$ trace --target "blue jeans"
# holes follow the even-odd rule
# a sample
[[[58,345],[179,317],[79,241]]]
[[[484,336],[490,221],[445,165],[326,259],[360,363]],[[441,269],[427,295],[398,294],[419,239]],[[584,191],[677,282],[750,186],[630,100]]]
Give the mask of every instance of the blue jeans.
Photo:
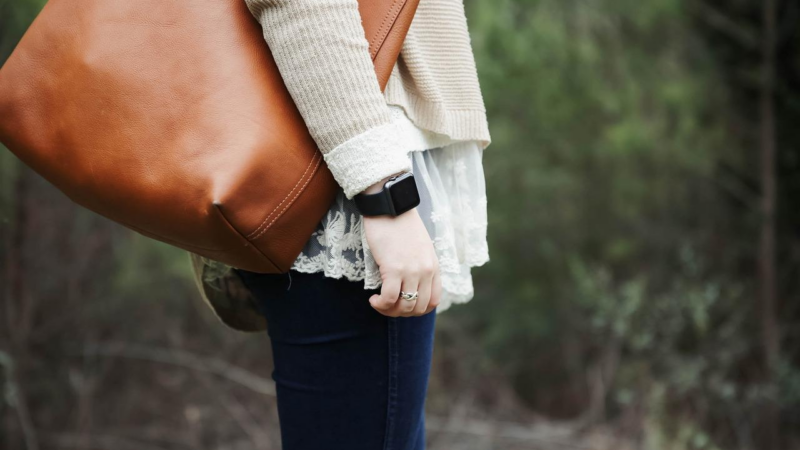
[[[380,290],[364,290],[363,283],[325,277],[322,273],[260,274],[237,269],[248,289],[253,292],[266,319],[274,357],[274,369],[272,376],[276,383],[278,408],[283,450],[425,450],[424,407],[433,348],[436,311],[417,317],[386,317],[373,309],[367,299]]]

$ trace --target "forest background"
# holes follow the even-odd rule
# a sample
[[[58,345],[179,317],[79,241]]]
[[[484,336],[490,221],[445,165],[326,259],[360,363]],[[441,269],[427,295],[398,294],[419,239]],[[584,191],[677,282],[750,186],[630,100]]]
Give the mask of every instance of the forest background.
[[[433,450],[596,449],[800,449],[800,1],[780,0],[464,0],[493,139],[483,158],[488,179],[490,263],[474,270],[476,297],[437,317],[436,351],[427,407],[428,447]],[[185,252],[148,239],[72,204],[66,197],[0,147],[0,390],[0,449],[278,449],[279,442],[268,336],[240,334],[222,327],[198,299]],[[40,0],[0,0],[0,62],[4,61],[44,3]]]

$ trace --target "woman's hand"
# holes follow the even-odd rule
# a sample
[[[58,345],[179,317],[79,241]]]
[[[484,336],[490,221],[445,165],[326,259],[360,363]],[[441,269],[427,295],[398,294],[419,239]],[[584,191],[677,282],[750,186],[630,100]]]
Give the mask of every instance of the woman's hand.
[[[416,209],[416,207],[398,216],[382,216],[364,217],[364,228],[369,247],[379,267],[382,280],[381,295],[373,295],[369,300],[374,309],[384,315],[392,317],[406,317],[423,315],[429,313],[439,304],[441,293],[441,284],[438,261],[431,239]],[[418,300],[408,301],[399,298],[401,290],[405,292],[418,292]],[[365,192],[369,193],[376,186],[383,186],[383,181],[372,186]]]

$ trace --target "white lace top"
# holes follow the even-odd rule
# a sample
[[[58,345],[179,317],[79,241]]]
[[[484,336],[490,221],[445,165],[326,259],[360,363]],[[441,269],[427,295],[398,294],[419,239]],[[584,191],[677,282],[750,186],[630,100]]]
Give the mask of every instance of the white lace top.
[[[389,105],[393,115],[393,122],[401,131],[402,139],[408,139],[401,148],[414,149],[408,152],[420,196],[419,213],[431,237],[439,261],[442,283],[442,297],[437,312],[443,312],[455,303],[465,303],[474,296],[471,267],[480,266],[489,260],[487,240],[487,202],[482,161],[483,150],[478,141],[455,141],[444,135],[419,128],[412,123],[400,107]],[[324,272],[327,277],[339,278],[343,276],[352,281],[364,281],[364,289],[372,289],[382,285],[379,269],[370,251],[362,226],[362,217],[353,202],[340,190],[326,215],[322,220],[292,267],[296,271],[308,273]]]

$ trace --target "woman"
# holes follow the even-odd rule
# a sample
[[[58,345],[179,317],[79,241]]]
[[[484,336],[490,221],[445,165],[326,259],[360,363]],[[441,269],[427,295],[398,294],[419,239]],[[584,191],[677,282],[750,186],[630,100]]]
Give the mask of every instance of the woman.
[[[193,255],[201,291],[224,322],[242,330],[268,329],[273,349],[280,424],[284,450],[340,449],[355,450],[419,450],[424,448],[424,406],[432,352],[435,315],[453,304],[469,301],[473,294],[470,268],[488,262],[486,239],[486,199],[481,158],[490,138],[461,0],[422,0],[385,91],[381,94],[360,20],[357,0],[244,0],[260,24],[284,81],[341,190],[289,274],[267,275],[235,269]],[[419,206],[397,215],[369,215],[356,204],[356,197],[381,191],[391,176],[411,172],[420,196]],[[241,312],[255,306],[259,318]]]

